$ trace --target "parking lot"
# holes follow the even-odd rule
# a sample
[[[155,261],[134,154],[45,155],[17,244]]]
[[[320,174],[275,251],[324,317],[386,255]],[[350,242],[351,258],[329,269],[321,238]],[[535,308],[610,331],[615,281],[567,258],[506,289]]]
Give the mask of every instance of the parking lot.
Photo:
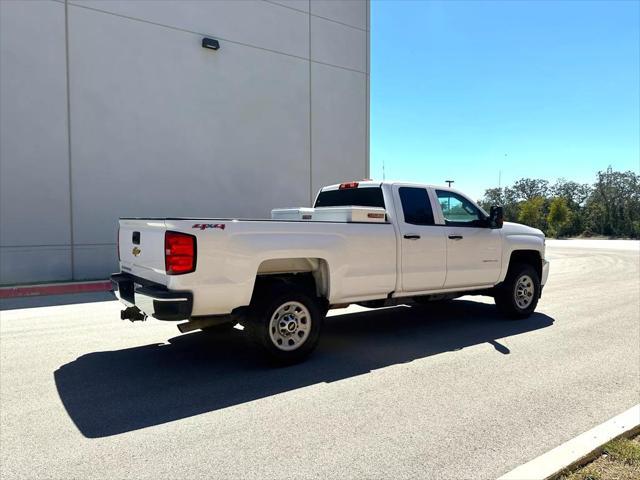
[[[498,316],[491,298],[467,296],[443,306],[402,306],[377,310],[355,307],[330,312],[318,350],[306,363],[286,368],[267,368],[252,352],[241,330],[216,335],[202,332],[180,335],[173,323],[154,321],[132,323],[119,321],[120,305],[107,294],[3,301],[0,326],[1,478],[287,478],[494,478],[636,404],[640,398],[640,243],[629,241],[550,241],[546,249],[552,270],[536,314],[527,320],[511,321]]]

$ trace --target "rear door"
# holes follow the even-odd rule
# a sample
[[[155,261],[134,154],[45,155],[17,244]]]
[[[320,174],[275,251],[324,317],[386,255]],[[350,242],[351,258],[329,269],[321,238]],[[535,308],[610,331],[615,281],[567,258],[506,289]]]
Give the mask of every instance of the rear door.
[[[441,289],[444,285],[446,273],[446,248],[445,229],[435,225],[431,202],[426,188],[413,186],[394,185],[394,201],[400,234],[401,256],[401,280],[402,290],[406,292],[415,292]]]
[[[119,223],[118,245],[121,271],[125,273],[130,273],[134,275],[166,285],[164,253],[164,239],[166,228],[164,220],[142,219],[121,219]]]

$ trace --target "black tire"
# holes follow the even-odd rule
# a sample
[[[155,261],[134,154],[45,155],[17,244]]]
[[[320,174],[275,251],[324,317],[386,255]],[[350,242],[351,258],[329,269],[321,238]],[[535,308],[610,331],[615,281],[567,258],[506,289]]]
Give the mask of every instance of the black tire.
[[[494,298],[498,310],[510,318],[520,319],[529,317],[535,311],[540,295],[540,278],[535,268],[528,264],[516,264],[510,267],[505,280],[502,285],[498,288]]]
[[[254,343],[270,362],[280,365],[289,365],[298,363],[307,358],[317,346],[324,317],[326,312],[321,301],[309,292],[292,284],[286,283],[276,283],[260,286],[258,291],[254,294],[248,315],[246,325],[247,332]],[[279,312],[280,316],[274,319],[274,315]],[[295,328],[288,329],[295,322]],[[289,310],[282,310],[288,306]]]

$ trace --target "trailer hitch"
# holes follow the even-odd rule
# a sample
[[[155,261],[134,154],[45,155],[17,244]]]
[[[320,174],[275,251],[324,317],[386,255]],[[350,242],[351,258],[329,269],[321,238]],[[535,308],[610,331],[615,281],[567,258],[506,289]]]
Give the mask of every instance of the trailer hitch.
[[[138,321],[142,321],[146,320],[147,316],[136,307],[129,307],[121,311],[120,315],[122,320],[130,320],[131,322]]]

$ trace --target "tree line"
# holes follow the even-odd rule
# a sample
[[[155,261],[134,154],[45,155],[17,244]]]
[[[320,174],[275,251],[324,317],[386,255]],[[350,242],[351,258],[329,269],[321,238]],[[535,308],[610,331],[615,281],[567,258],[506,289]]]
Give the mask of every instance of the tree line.
[[[594,184],[582,184],[561,178],[551,185],[547,180],[524,178],[507,187],[487,189],[479,203],[487,212],[491,205],[500,205],[504,207],[505,220],[522,223],[543,230],[546,235],[554,237],[585,236],[599,236],[640,238],[640,176],[632,171],[615,171],[610,167],[604,171],[598,171]]]

